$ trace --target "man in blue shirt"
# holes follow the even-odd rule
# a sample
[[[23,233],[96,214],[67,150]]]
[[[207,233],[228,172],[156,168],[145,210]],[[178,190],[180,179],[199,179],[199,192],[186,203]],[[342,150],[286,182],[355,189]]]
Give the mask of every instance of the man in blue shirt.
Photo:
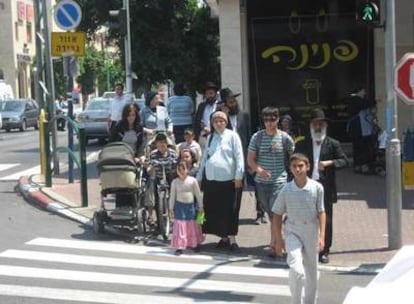
[[[167,102],[167,110],[173,124],[173,132],[177,143],[184,141],[184,130],[192,127],[193,114],[194,110],[194,105],[192,99],[188,96],[186,96],[186,88],[184,84],[179,83],[174,85],[173,92],[174,90],[174,95],[169,98]]]

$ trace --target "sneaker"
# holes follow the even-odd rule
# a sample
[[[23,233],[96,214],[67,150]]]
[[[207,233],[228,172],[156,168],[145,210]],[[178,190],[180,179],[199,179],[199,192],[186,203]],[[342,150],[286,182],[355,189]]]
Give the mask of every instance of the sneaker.
[[[230,247],[230,245],[229,240],[224,240],[222,239],[217,243],[216,248],[219,249],[225,249]]]
[[[236,253],[241,253],[241,249],[239,247],[237,243],[232,243],[231,245],[230,243],[229,249],[231,252]]]
[[[177,256],[181,255],[182,253],[183,255],[183,250],[179,249],[177,249],[174,254]]]
[[[261,219],[261,223],[264,224],[268,223],[268,219],[266,214],[262,216]]]
[[[262,222],[262,217],[258,216],[255,221],[256,226],[257,225],[260,225]]]

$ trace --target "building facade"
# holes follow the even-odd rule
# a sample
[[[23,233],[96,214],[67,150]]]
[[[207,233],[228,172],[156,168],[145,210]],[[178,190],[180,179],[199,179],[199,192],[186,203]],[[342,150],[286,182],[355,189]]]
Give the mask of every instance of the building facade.
[[[0,42],[1,48],[0,67],[4,72],[6,81],[11,85],[15,96],[21,98],[32,97],[31,73],[32,61],[36,51],[35,42],[35,30],[33,4],[33,0],[0,0],[0,20],[2,20],[2,24],[0,28]]]
[[[385,128],[386,122],[385,55],[384,29],[378,28],[374,29],[357,22],[355,17],[358,9],[358,0],[299,0],[283,1],[261,0],[205,0],[218,16],[220,28],[221,76],[223,87],[231,87],[233,91],[242,93],[240,100],[244,108],[250,112],[253,125],[258,124],[259,110],[268,104],[279,107],[282,113],[290,113],[301,123],[306,124],[308,111],[314,107],[323,107],[331,121],[331,130],[334,136],[342,140],[347,140],[345,131],[348,114],[346,110],[346,99],[358,88],[363,88],[367,91],[369,100],[378,100],[377,106],[380,125]],[[414,51],[414,2],[410,0],[397,0],[396,5],[396,41],[397,61],[404,53]],[[414,109],[398,100],[398,130],[400,135],[413,121]],[[385,8],[385,1],[379,1],[383,12]]]

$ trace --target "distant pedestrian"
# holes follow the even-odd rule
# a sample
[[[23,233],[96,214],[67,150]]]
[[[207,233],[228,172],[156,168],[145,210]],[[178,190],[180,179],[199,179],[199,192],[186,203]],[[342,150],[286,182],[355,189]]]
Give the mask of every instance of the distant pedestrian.
[[[319,109],[314,109],[310,115],[310,136],[305,137],[303,140],[296,143],[295,152],[302,153],[306,155],[310,160],[310,169],[308,172],[308,176],[322,184],[324,189],[324,207],[326,214],[325,248],[320,252],[319,261],[322,263],[329,263],[329,254],[332,243],[333,229],[333,204],[337,202],[336,177],[336,169],[347,165],[347,159],[341,147],[340,142],[326,135],[328,125],[323,110]]]
[[[115,96],[112,100],[111,105],[111,109],[109,121],[109,135],[111,138],[113,132],[116,125],[122,118],[122,112],[124,108],[125,105],[130,102],[130,98],[128,95],[124,94],[123,89],[124,89],[123,84],[119,83],[118,82],[115,86]]]
[[[317,296],[317,266],[318,252],[324,248],[325,217],[324,204],[324,192],[321,184],[307,177],[307,172],[310,168],[309,159],[303,154],[295,153],[290,158],[290,170],[294,176],[293,180],[286,184],[280,192],[272,209],[274,216],[274,225],[276,240],[275,254],[280,255],[285,251],[287,252],[287,262],[289,266],[289,284],[292,296],[291,304],[315,304]],[[283,216],[286,219],[284,223],[284,232],[282,235],[282,228]]]
[[[203,89],[203,93],[204,101],[199,104],[194,119],[193,127],[196,140],[200,143],[202,148],[206,142],[206,140],[211,131],[210,121],[210,117],[212,113],[216,111],[217,105],[217,93],[218,89],[217,85],[211,82],[207,82]]]
[[[295,139],[295,137],[299,134],[295,134],[295,132],[293,126],[293,122],[292,117],[288,114],[284,114],[286,115],[281,116],[280,121],[280,125],[281,129],[291,136],[294,141]]]
[[[178,177],[173,180],[171,186],[169,206],[170,216],[174,220],[172,237],[171,242],[171,246],[176,249],[175,254],[178,255],[182,254],[184,249],[191,248],[196,252],[200,252],[200,245],[204,239],[200,225],[196,221],[197,213],[204,213],[203,204],[201,192],[197,180],[193,177],[188,175],[188,169],[185,161],[180,161],[177,166],[177,173]]]
[[[195,156],[195,160],[198,165],[201,160],[202,152],[200,145],[195,141],[194,133],[192,129],[186,129],[184,132],[184,140],[186,141],[180,142],[179,141],[178,148],[179,152],[183,150],[184,149],[189,149],[193,152]]]
[[[185,85],[180,83],[175,84],[173,89],[174,95],[168,98],[167,105],[167,110],[173,124],[173,130],[176,142],[178,143],[184,141],[184,130],[192,127],[193,120],[194,106],[193,100],[189,96],[185,95],[187,91]]]
[[[262,118],[266,129],[256,132],[252,137],[248,149],[247,162],[251,171],[255,172],[255,186],[257,190],[258,199],[269,218],[271,224],[270,231],[270,251],[269,255],[273,257],[274,253],[275,240],[272,217],[273,217],[272,207],[281,189],[286,183],[288,178],[287,167],[288,160],[290,155],[294,149],[294,143],[292,138],[285,132],[278,129],[279,112],[278,108],[272,107],[265,107],[262,111]]]
[[[3,70],[1,68],[0,70],[0,100],[2,100],[13,99],[14,97],[13,91],[11,85],[6,83]]]
[[[205,212],[206,220],[203,226],[203,232],[216,235],[221,238],[216,247],[222,249],[227,249],[236,253],[240,252],[240,248],[236,242],[236,237],[238,231],[240,204],[237,198],[238,189],[243,188],[244,162],[243,153],[240,139],[237,133],[226,128],[228,121],[228,117],[223,111],[218,111],[213,113],[211,120],[212,126],[212,132],[205,145],[199,171],[197,175],[197,180],[203,185],[203,203]]]

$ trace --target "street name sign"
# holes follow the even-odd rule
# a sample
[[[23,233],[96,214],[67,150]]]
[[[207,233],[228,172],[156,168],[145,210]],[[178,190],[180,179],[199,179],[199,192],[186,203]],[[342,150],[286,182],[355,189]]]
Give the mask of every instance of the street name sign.
[[[406,103],[410,105],[414,105],[414,53],[406,53],[398,62],[394,70],[394,88],[400,98]]]
[[[84,56],[85,54],[86,34],[83,32],[52,32],[51,41],[51,52],[52,56],[57,57],[66,55],[77,56]]]
[[[80,7],[75,1],[71,0],[63,0],[58,3],[55,8],[54,13],[54,19],[56,24],[60,29],[69,31],[74,29],[80,24],[82,17],[82,12]]]

